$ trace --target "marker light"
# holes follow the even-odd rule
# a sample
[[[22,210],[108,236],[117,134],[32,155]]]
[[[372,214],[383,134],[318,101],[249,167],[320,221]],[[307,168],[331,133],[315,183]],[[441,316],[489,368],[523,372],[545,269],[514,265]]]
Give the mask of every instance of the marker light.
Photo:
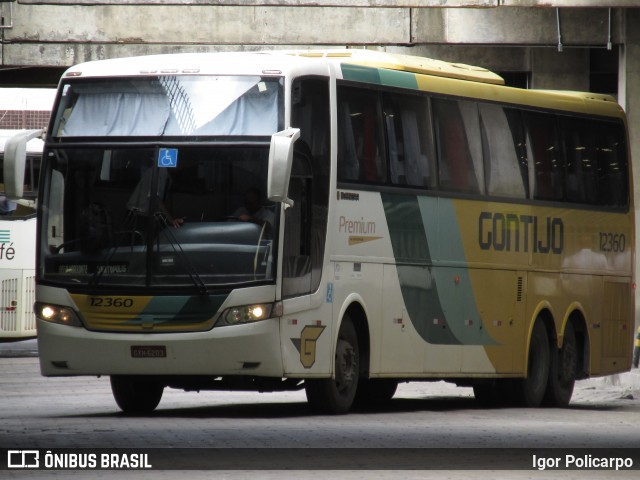
[[[41,303],[36,303],[34,307],[36,316],[38,318],[45,321],[71,326],[83,326],[78,316],[71,308]]]

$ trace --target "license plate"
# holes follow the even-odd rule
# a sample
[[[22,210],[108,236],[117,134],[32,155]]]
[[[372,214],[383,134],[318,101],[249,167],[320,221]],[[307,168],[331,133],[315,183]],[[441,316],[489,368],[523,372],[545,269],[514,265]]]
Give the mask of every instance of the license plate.
[[[134,358],[165,358],[167,355],[166,350],[166,346],[162,345],[145,345],[143,346],[131,346],[131,356]]]

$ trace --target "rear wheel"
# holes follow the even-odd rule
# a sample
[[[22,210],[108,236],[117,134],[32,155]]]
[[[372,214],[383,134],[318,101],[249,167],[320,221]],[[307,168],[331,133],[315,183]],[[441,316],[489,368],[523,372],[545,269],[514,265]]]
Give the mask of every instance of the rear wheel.
[[[568,407],[573,391],[577,373],[577,344],[575,332],[572,324],[570,321],[565,328],[563,344],[562,348],[553,350],[551,356],[551,361],[548,382],[543,404],[563,408]]]
[[[123,412],[129,414],[142,414],[151,413],[158,405],[162,397],[164,389],[164,385],[147,377],[135,376],[116,375],[111,377],[110,381],[113,395],[116,402]]]
[[[529,348],[528,370],[526,378],[515,381],[514,392],[516,401],[521,405],[527,407],[537,407],[541,404],[545,394],[549,377],[550,361],[550,350],[547,332],[543,322],[539,318],[534,325]]]
[[[339,331],[335,355],[335,378],[312,380],[305,381],[305,388],[308,401],[312,408],[318,411],[335,414],[343,414],[348,412],[352,405],[358,388],[359,366],[360,361],[357,334],[354,326],[349,317],[345,316]]]

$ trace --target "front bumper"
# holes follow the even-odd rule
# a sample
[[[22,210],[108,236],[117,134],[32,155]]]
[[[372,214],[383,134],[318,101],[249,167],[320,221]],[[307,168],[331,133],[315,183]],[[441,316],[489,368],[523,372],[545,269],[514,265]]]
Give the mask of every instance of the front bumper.
[[[44,376],[106,375],[212,375],[216,376],[235,375],[244,375],[274,377],[283,377],[283,368],[278,319],[270,319],[250,324],[214,328],[205,332],[177,333],[118,333],[90,331],[80,327],[72,327],[48,322],[38,319],[38,345],[41,371]],[[155,347],[160,352],[164,346],[165,356],[138,357],[132,353],[132,347]]]

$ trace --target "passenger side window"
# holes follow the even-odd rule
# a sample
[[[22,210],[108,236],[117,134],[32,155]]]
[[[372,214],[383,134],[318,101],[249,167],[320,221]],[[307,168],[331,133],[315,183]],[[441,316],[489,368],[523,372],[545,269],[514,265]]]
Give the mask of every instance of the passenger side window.
[[[435,166],[429,146],[431,138],[430,134],[428,100],[426,96],[414,95],[384,94],[384,115],[388,141],[388,153],[391,183],[395,185],[403,185],[419,187],[435,187]]]
[[[535,112],[524,112],[523,117],[526,131],[527,155],[529,159],[530,173],[533,183],[533,198],[539,200],[564,200],[565,168],[564,153],[562,147],[557,116]]]
[[[626,207],[629,202],[628,179],[627,148],[625,140],[624,127],[620,124],[603,122],[596,127],[598,134],[594,136],[594,146],[595,162],[597,166],[598,203],[605,206]]]
[[[593,135],[597,133],[591,131],[591,122],[582,119],[566,118],[561,120],[564,128],[567,172],[567,185],[566,192],[567,200],[571,202],[593,204],[597,203],[597,171]]]
[[[483,136],[483,148],[488,195],[516,198],[528,198],[528,184],[527,159],[520,115],[518,111],[492,104],[479,104]]]
[[[374,91],[343,86],[338,86],[338,180],[343,181],[348,181],[372,183],[386,183],[386,171],[384,147],[384,137],[381,119],[378,93]]]
[[[438,156],[439,184],[442,189],[456,192],[473,193],[484,193],[484,177],[481,140],[477,104],[472,102],[435,98],[432,101],[435,138]]]

